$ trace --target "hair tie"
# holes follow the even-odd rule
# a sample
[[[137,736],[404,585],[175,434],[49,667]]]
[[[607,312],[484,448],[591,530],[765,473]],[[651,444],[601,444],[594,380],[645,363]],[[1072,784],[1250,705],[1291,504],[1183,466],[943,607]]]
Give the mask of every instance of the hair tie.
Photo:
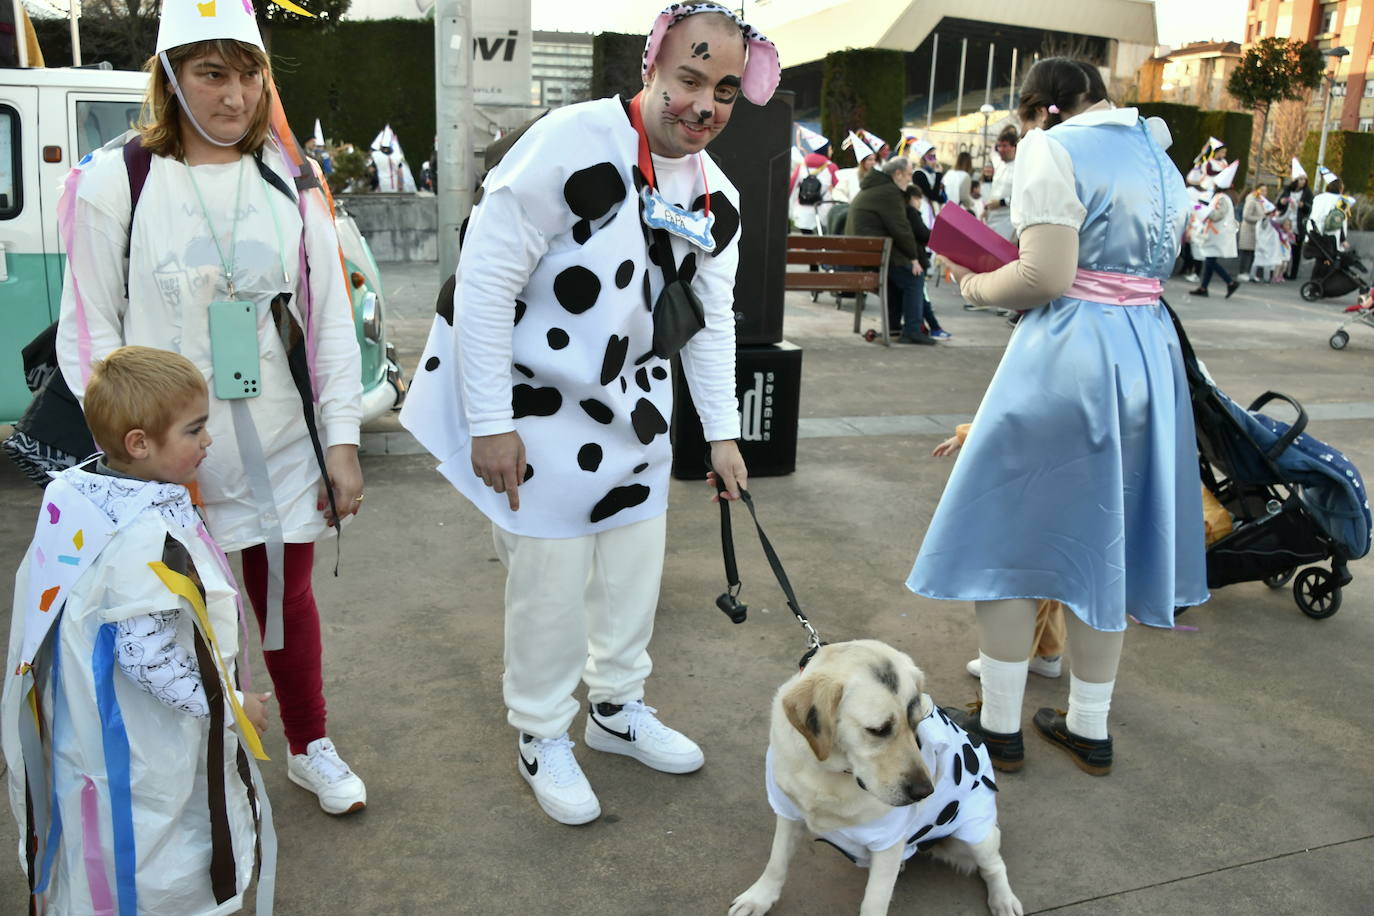
[[[1058,106],[1052,103],[1047,108],[1048,113],[1053,114],[1059,114],[1060,110]]]

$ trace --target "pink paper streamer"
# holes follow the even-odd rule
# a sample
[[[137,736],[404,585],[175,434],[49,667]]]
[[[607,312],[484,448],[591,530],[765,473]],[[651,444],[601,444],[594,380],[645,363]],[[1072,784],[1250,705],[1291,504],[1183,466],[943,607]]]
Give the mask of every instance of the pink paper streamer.
[[[114,916],[115,912],[108,880],[101,839],[98,792],[91,778],[83,774],[84,785],[81,790],[82,847],[83,857],[94,916]]]
[[[242,686],[245,693],[251,690],[251,664],[249,658],[249,635],[240,589],[235,589],[235,599],[242,638],[240,649],[242,664]],[[232,584],[236,581],[227,557],[210,535],[202,522],[197,525],[197,535],[210,549],[227,581]]]
[[[80,292],[75,269],[71,265],[76,220],[75,215],[78,188],[82,175],[80,168],[72,168],[64,180],[63,191],[58,204],[58,217],[59,233],[69,261],[68,275],[71,283],[75,307],[74,313],[77,327],[78,359],[82,376],[83,387],[89,379],[92,349],[91,337],[85,311],[84,300]]]

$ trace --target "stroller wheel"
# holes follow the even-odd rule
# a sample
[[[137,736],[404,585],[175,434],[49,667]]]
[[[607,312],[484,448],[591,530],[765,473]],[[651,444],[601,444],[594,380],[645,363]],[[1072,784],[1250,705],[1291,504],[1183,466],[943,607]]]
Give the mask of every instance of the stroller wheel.
[[[1293,584],[1294,598],[1301,611],[1312,619],[1324,619],[1335,614],[1340,608],[1342,596],[1340,585],[1337,584],[1333,573],[1321,567],[1309,567],[1299,574]]]
[[[1305,301],[1314,302],[1322,299],[1323,290],[1321,284],[1314,281],[1308,281],[1301,286],[1300,291],[1300,295]]]
[[[1283,588],[1292,578],[1296,572],[1296,568],[1289,569],[1266,577],[1262,580],[1269,588],[1277,590]]]
[[[1343,330],[1339,330],[1333,334],[1329,340],[1329,344],[1332,349],[1341,350],[1345,348],[1349,340],[1349,333]]]

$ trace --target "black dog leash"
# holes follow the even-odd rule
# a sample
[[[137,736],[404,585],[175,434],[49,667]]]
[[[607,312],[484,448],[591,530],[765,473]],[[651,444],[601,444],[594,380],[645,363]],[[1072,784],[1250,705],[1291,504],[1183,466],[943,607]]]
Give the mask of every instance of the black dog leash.
[[[720,495],[722,553],[728,589],[716,599],[716,605],[737,625],[746,621],[748,607],[737,599],[742,586],[737,568],[730,515],[729,501],[724,496],[725,488],[718,475],[715,482]],[[798,600],[777,554],[758,520],[756,508],[749,492],[741,487],[739,496],[748,509],[754,522],[762,548],[778,583],[783,590],[789,608],[806,631],[808,648],[798,666],[804,668],[824,642],[810,621],[801,611]]]

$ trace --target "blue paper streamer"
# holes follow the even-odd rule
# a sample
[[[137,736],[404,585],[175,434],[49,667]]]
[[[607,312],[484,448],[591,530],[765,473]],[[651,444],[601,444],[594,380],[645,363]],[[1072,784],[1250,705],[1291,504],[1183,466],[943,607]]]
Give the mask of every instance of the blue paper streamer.
[[[138,910],[136,880],[136,850],[133,824],[129,742],[115,690],[114,675],[116,624],[108,623],[101,626],[97,634],[92,660],[97,705],[101,722],[103,747],[112,819],[117,895],[121,916],[136,916]]]

